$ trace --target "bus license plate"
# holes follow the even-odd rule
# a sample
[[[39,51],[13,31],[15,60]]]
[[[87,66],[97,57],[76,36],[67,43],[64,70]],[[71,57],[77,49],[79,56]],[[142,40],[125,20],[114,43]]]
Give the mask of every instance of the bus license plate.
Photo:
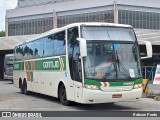
[[[113,93],[112,98],[122,98],[122,94],[114,94]]]

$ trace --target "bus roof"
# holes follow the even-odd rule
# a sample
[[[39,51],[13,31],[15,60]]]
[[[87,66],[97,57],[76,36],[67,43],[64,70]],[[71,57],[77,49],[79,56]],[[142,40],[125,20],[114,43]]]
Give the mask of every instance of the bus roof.
[[[103,26],[118,27],[133,28],[131,25],[119,24],[111,23],[97,22],[84,22],[80,23],[73,23],[60,28],[53,29],[44,33],[42,33],[38,36],[34,38],[21,43],[16,45],[17,46],[22,45],[26,43],[29,43],[30,42],[38,39],[52,34],[56,32],[59,32],[68,28],[70,28],[78,26],[83,26],[81,25],[86,26]]]

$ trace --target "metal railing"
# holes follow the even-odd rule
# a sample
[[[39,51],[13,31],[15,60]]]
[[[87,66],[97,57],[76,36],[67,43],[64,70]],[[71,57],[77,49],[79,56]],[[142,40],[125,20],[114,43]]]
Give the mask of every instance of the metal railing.
[[[148,79],[149,81],[153,81],[154,79],[155,74],[156,70],[156,66],[142,66],[142,74],[144,79]]]

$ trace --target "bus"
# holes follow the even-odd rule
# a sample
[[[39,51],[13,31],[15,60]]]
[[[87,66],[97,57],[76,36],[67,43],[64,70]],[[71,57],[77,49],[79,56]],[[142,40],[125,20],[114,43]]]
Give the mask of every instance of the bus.
[[[3,79],[6,80],[11,80],[13,83],[13,54],[6,54],[4,58],[4,62],[3,75]]]
[[[134,32],[132,26],[128,25],[117,24],[107,23],[75,23],[68,25],[61,28],[57,28],[42,34],[36,38],[25,42],[16,46],[14,50],[14,73],[13,71],[14,86],[20,89],[21,94],[28,94],[28,92],[34,92],[58,98],[63,105],[69,105],[74,102],[85,104],[110,103],[113,103],[121,101],[131,101],[136,100],[141,98],[142,92],[142,80],[143,80],[141,71],[140,54],[137,39]],[[146,45],[147,52],[146,59],[152,56],[151,49],[152,51],[152,46],[147,41],[143,43]]]

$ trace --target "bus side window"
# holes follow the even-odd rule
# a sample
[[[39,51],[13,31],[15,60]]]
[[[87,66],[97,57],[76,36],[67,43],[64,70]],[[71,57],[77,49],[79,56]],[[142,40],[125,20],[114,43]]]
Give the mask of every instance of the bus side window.
[[[54,51],[55,55],[65,55],[66,53],[66,49],[65,36],[65,31],[61,31],[61,32],[54,34]]]
[[[42,39],[39,39],[35,41],[34,41],[36,45],[34,49],[34,54],[35,58],[42,58],[44,55],[44,38],[40,38]]]
[[[76,39],[79,37],[78,32],[78,27],[76,27],[68,29],[68,44],[69,64],[71,79],[79,82],[82,82],[82,78],[81,67],[81,61],[79,57],[80,55],[80,50],[79,43]]]
[[[43,50],[44,57],[47,57],[54,56],[54,40],[53,35],[51,35],[44,38],[44,50],[43,48],[44,52]]]

